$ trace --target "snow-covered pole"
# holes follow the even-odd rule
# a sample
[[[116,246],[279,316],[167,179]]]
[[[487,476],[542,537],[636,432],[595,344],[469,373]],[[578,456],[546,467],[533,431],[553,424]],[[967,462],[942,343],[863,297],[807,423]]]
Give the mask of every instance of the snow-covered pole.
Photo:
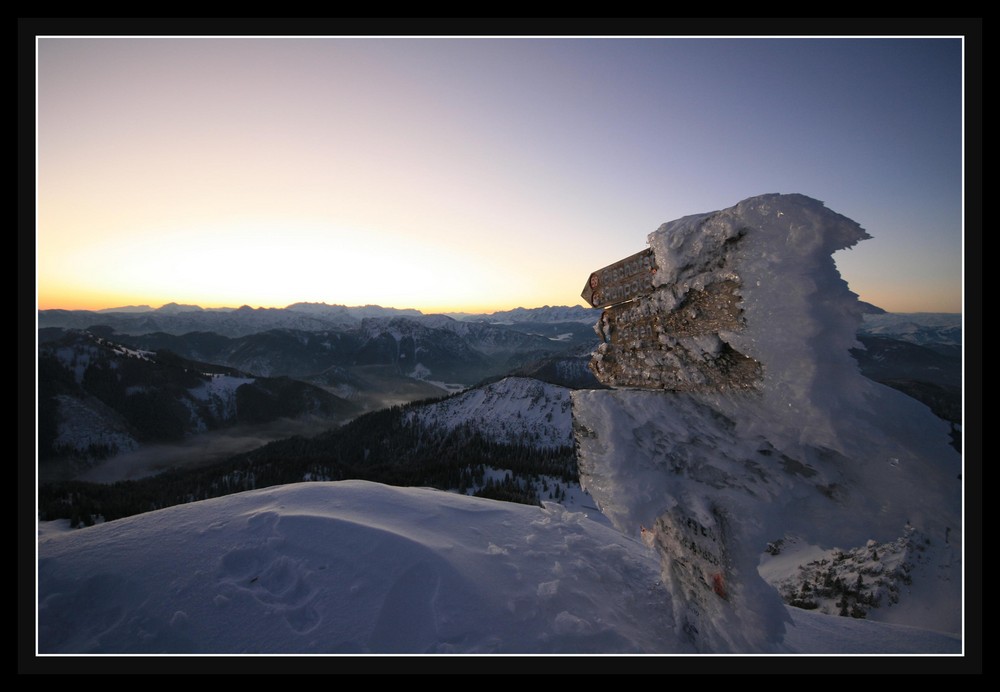
[[[908,413],[881,419],[879,413],[909,407],[899,393],[864,379],[850,354],[862,319],[862,306],[838,273],[831,254],[870,237],[858,224],[804,195],[769,194],[748,199],[728,209],[685,217],[665,224],[648,236],[649,248],[589,275],[582,297],[604,311],[595,329],[603,340],[592,356],[591,371],[612,389],[573,393],[574,428],[582,483],[620,530],[641,536],[660,553],[663,580],[675,611],[675,624],[700,651],[778,652],[789,616],[776,590],[762,579],[756,568],[768,542],[791,530],[849,543],[901,531],[908,517],[932,504],[941,525],[954,523],[958,486],[947,479],[955,460],[943,427]],[[902,453],[911,460],[910,492],[902,492],[900,474],[882,484],[882,460]]]

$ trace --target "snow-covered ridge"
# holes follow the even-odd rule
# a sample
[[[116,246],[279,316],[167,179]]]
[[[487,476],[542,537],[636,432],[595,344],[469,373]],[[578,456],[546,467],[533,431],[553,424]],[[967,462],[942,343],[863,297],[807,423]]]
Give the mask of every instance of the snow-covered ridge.
[[[919,345],[945,345],[958,347],[962,346],[962,315],[951,313],[887,313],[875,315],[865,315],[863,324],[858,333],[876,336],[885,336],[898,339]]]
[[[486,314],[466,314],[461,316],[461,320],[484,321],[494,324],[506,324],[536,322],[545,323],[576,322],[591,324],[595,322],[600,315],[600,311],[593,308],[578,306],[545,306],[538,308],[518,308]]]
[[[214,417],[220,420],[234,420],[237,414],[236,399],[236,391],[241,385],[254,383],[257,379],[249,377],[241,377],[216,373],[203,373],[209,378],[197,387],[188,390],[192,397],[207,404]]]
[[[62,454],[88,458],[99,458],[137,449],[139,445],[122,416],[94,398],[83,400],[69,395],[57,395],[55,399],[57,426],[56,436],[52,443],[53,449]]]
[[[437,403],[414,408],[409,414],[410,419],[428,426],[441,425],[450,430],[463,425],[470,425],[486,438],[498,442],[548,448],[573,445],[569,389],[528,378],[509,377],[497,382],[473,389]]]

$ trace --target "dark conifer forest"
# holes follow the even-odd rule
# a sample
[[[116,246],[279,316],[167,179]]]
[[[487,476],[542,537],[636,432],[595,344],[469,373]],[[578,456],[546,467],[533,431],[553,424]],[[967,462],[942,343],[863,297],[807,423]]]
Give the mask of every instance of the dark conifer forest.
[[[468,425],[448,429],[442,426],[431,427],[409,421],[406,411],[413,405],[397,406],[363,415],[340,428],[311,438],[293,437],[273,442],[210,467],[167,471],[152,477],[109,484],[69,481],[42,484],[39,489],[40,520],[67,518],[75,525],[92,523],[99,517],[108,521],[164,507],[287,483],[354,479],[367,480],[399,486],[422,486],[535,505],[549,498],[549,485],[557,479],[564,484],[579,480],[573,447],[537,448],[516,440],[504,443],[491,441]],[[492,468],[503,472],[498,479],[489,473]]]

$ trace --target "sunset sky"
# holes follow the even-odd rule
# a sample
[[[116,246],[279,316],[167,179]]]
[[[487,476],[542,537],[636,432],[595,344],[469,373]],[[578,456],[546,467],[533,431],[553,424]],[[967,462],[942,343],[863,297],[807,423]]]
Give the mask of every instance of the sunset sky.
[[[473,312],[583,303],[580,293],[590,272],[644,249],[648,235],[664,222],[733,205],[747,197],[774,192],[807,194],[862,225],[874,238],[834,256],[842,274],[859,297],[894,312],[961,311],[963,220],[963,44],[961,38],[645,38],[77,37],[37,37],[37,307],[90,309],[173,302],[213,306],[281,307],[300,301]]]

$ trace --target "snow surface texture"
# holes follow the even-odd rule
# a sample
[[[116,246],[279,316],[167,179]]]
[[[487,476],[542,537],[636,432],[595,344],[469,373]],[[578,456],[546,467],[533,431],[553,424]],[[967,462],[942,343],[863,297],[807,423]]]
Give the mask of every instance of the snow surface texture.
[[[170,508],[92,527],[97,530],[42,535],[39,545],[39,648],[40,652],[353,653],[656,652],[671,645],[670,613],[657,582],[656,565],[644,548],[615,530],[552,504],[543,509],[422,489],[396,488],[360,481],[283,486]]]
[[[395,488],[359,480],[287,485],[186,504],[76,530],[65,529],[65,521],[41,524],[38,547],[38,651],[42,654],[89,653],[319,653],[693,653],[692,644],[675,632],[670,595],[659,583],[658,559],[651,549],[613,529],[551,503],[541,508],[415,488]],[[788,653],[959,652],[960,640],[954,636],[905,627],[788,609],[792,623],[781,649]]]
[[[768,543],[789,536],[825,551],[891,542],[916,529],[926,538],[922,574],[911,574],[913,587],[907,608],[885,602],[867,612],[869,618],[957,634],[961,629],[961,458],[949,444],[948,425],[915,400],[863,377],[849,352],[862,319],[860,303],[837,272],[831,254],[869,237],[857,224],[803,195],[763,195],[718,212],[687,217],[664,225],[648,237],[659,268],[654,280],[669,309],[681,304],[688,292],[727,281],[738,282],[744,328],[719,334],[718,339],[761,364],[762,377],[755,387],[697,391],[581,391],[571,394],[582,484],[616,526],[658,548],[679,634],[700,652],[766,652],[780,650],[793,624],[777,590],[760,576],[758,565]]]

